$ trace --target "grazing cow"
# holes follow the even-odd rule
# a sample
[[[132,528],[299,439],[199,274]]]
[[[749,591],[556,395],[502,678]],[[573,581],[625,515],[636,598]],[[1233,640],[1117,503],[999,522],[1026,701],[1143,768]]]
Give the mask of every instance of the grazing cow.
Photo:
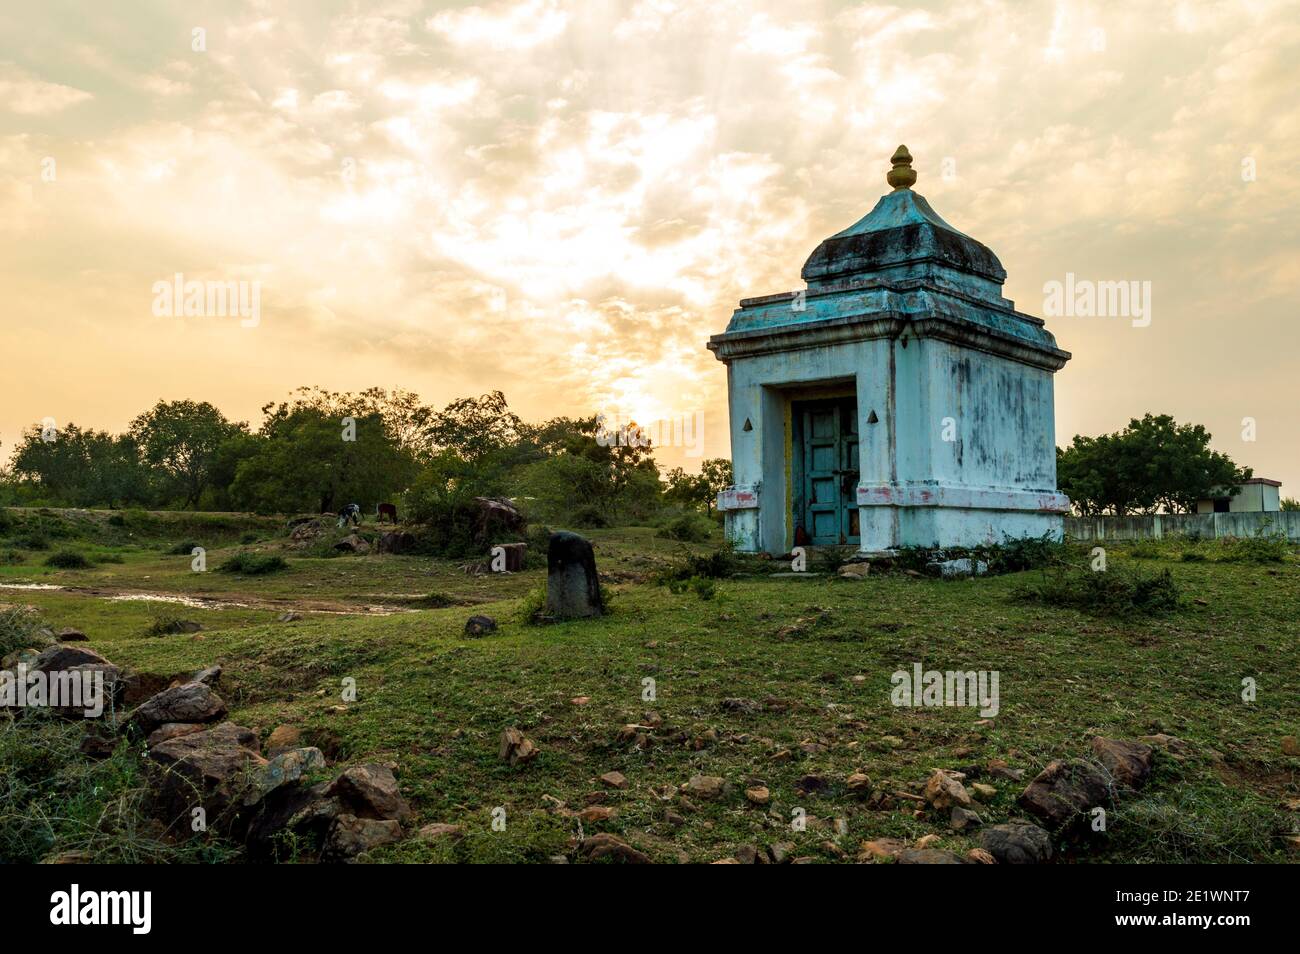
[[[361,517],[361,509],[359,505],[355,503],[350,503],[341,510],[338,515],[338,527],[342,528],[350,522],[355,526],[359,526]]]
[[[381,523],[384,516],[388,516],[394,525],[398,522],[396,505],[389,503],[378,503],[376,511],[377,521]]]

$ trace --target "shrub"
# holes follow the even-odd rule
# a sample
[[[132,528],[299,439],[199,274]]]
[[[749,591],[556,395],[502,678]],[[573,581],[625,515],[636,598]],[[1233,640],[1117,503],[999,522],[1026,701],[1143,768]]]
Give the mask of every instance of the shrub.
[[[246,551],[240,551],[229,558],[216,568],[219,572],[236,573],[252,576],[259,575],[264,575],[288,569],[288,564],[280,555],[270,554],[262,554]]]
[[[1159,542],[1151,539],[1138,539],[1131,544],[1128,550],[1129,555],[1135,559],[1159,559],[1165,554]]]
[[[250,531],[241,535],[240,542],[243,545],[248,545],[256,542],[260,539],[258,534]]]
[[[17,565],[25,562],[25,557],[19,550],[10,548],[0,552],[0,565]]]
[[[44,565],[53,568],[76,570],[89,568],[91,564],[87,557],[79,552],[65,549],[57,551],[45,559]]]
[[[670,520],[658,531],[657,536],[663,538],[692,543],[703,543],[709,540],[715,524],[699,513],[688,512],[680,515]]]
[[[722,579],[732,576],[736,569],[736,560],[731,546],[729,542],[717,550],[704,555],[685,553],[682,562],[663,569],[657,574],[655,582],[659,585],[666,586],[672,589],[673,584],[682,583],[697,577],[712,579]]]
[[[38,531],[34,531],[20,535],[13,540],[14,545],[23,549],[34,550],[46,550],[50,547],[49,538],[42,532]]]
[[[0,605],[0,656],[22,649],[31,648],[43,648],[53,642],[52,634],[39,613],[32,606]]]
[[[1046,574],[1040,584],[1027,586],[1016,593],[1023,600],[1057,607],[1070,608],[1100,615],[1164,614],[1176,610],[1179,605],[1179,589],[1168,569],[1153,574],[1137,569],[1128,570],[1112,569],[1096,572],[1085,566],[1062,566]]]
[[[202,546],[201,544],[192,540],[185,540],[175,544],[166,550],[164,554],[171,555],[176,555],[191,556],[194,548]]]
[[[1230,538],[1220,541],[1221,552],[1220,559],[1225,562],[1235,562],[1260,564],[1274,562],[1283,562],[1290,551],[1290,544],[1285,534],[1278,531],[1268,532],[1266,524],[1254,537]]]

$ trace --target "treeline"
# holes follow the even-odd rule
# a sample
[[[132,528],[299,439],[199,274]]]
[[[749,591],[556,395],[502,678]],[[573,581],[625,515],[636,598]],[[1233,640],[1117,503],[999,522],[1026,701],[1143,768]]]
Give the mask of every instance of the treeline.
[[[1239,468],[1228,455],[1210,449],[1211,434],[1201,425],[1177,424],[1171,416],[1146,414],[1142,419],[1134,419],[1121,431],[1096,437],[1076,436],[1069,447],[1057,450],[1058,486],[1082,516],[1193,512],[1198,499],[1235,494],[1235,486],[1253,475],[1250,468]]]
[[[585,527],[649,521],[667,508],[710,512],[715,495],[730,479],[729,461],[705,461],[702,475],[687,474],[679,468],[661,476],[648,440],[615,440],[603,432],[598,418],[555,418],[540,424],[527,424],[511,411],[501,391],[459,399],[439,409],[424,404],[414,393],[373,388],[355,394],[300,387],[288,400],[264,405],[260,427],[229,420],[210,402],[162,401],[133,420],[125,433],[113,434],[68,424],[56,431],[35,426],[25,431],[0,479],[0,502],[10,505],[246,511],[258,513],[334,512],[354,501],[370,514],[379,502],[400,502],[404,515],[435,524],[479,496],[525,499],[529,512],[539,519]]]

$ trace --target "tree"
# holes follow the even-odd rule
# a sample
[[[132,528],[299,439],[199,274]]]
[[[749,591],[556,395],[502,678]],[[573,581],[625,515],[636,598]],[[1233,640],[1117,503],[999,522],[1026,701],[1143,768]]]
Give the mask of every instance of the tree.
[[[238,505],[262,512],[308,511],[333,512],[354,501],[367,510],[404,489],[417,472],[413,455],[400,447],[397,439],[386,427],[382,413],[355,395],[301,387],[291,401],[264,405],[265,418],[254,445],[226,446],[223,451],[238,458],[230,496]]]
[[[1288,497],[1282,499],[1280,506],[1281,511],[1300,511],[1300,500]]]
[[[13,476],[34,483],[50,501],[72,506],[115,505],[142,502],[147,498],[147,481],[134,440],[128,436],[115,436],[103,431],[85,430],[70,422],[66,427],[51,436],[36,425],[24,432],[10,462]]]
[[[218,449],[225,440],[247,426],[230,422],[211,403],[182,400],[170,402],[159,401],[151,410],[135,418],[131,425],[130,435],[139,447],[144,462],[153,468],[165,497],[183,499],[185,506],[196,507],[204,490],[209,486],[212,468]]]
[[[731,461],[720,458],[704,460],[699,474],[689,474],[679,467],[673,469],[666,475],[667,489],[664,494],[668,499],[693,508],[703,507],[710,516],[719,493],[733,483]]]
[[[1123,431],[1093,438],[1076,436],[1071,446],[1057,451],[1058,485],[1083,515],[1170,512],[1191,512],[1198,499],[1237,492],[1236,486],[1253,474],[1249,468],[1238,468],[1226,454],[1210,450],[1211,434],[1201,425],[1178,425],[1171,416],[1146,414],[1142,419],[1132,419]]]

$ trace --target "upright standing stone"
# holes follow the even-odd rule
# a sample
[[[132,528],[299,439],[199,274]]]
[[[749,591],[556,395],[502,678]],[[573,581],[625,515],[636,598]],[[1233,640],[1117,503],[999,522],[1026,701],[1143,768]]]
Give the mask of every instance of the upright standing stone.
[[[560,531],[550,535],[548,543],[548,570],[546,612],[548,616],[560,618],[577,618],[599,616],[604,614],[592,545],[588,540],[574,533]]]

